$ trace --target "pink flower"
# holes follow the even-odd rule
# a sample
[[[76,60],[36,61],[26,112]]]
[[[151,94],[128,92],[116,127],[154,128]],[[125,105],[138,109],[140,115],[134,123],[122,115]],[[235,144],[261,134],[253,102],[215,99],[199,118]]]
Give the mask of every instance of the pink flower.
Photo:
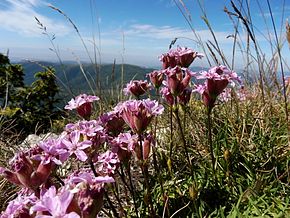
[[[132,94],[138,98],[139,96],[143,95],[146,91],[150,89],[151,86],[150,85],[146,80],[142,81],[143,80],[132,80],[128,83],[127,84],[125,89],[124,87],[124,93],[127,95]]]
[[[162,84],[163,79],[164,75],[163,70],[158,70],[160,71],[154,70],[154,71],[146,75],[150,78],[151,83],[153,84],[156,89],[160,89],[159,88]]]
[[[247,97],[244,87],[240,87],[242,88],[235,91],[231,88],[227,88],[220,94],[219,99],[223,102],[227,102],[231,100],[232,99],[236,99],[240,101],[245,101]]]
[[[85,119],[89,119],[90,115],[91,117],[92,109],[92,102],[99,100],[99,97],[85,94],[81,94],[74,99],[71,99],[65,107],[65,109],[71,110],[76,109],[79,115]]]
[[[93,137],[97,135],[99,133],[97,132],[102,132],[104,128],[98,124],[99,123],[95,120],[86,121],[84,120],[85,121],[80,121],[78,124],[79,129],[80,133],[88,137]]]
[[[168,53],[164,54],[161,55],[160,60],[161,61],[163,62],[163,69],[165,69],[169,67],[173,68],[177,66],[188,68],[193,61],[194,61],[196,57],[201,58],[204,56],[204,55],[193,50],[185,47],[177,47],[177,49],[170,49]]]
[[[286,77],[285,78],[285,84],[286,88],[290,86],[290,76]]]
[[[34,216],[30,216],[29,210],[32,204],[33,206],[37,200],[36,196],[32,193],[22,189],[21,191],[17,193],[17,197],[13,200],[10,201],[5,211],[2,212],[0,216],[2,218],[9,218],[18,217],[29,218]]]
[[[172,106],[174,103],[174,97],[171,93],[168,87],[162,87],[160,91],[160,92],[165,100],[166,100],[167,103]]]
[[[109,150],[104,153],[98,156],[97,163],[98,167],[97,168],[97,172],[101,174],[99,175],[106,176],[112,176],[115,172],[115,171],[119,165],[120,160],[119,159],[117,154]]]
[[[75,173],[74,172],[66,182],[72,190],[70,190],[74,193],[77,200],[78,206],[81,210],[81,214],[85,217],[96,217],[101,209],[103,204],[104,184],[107,183],[114,183],[114,178],[107,176],[101,176],[95,177],[91,170],[84,170]]]
[[[172,68],[176,66],[177,64],[177,62],[174,55],[171,55],[169,51],[168,53],[162,54],[160,58],[160,61],[164,63],[162,65],[163,69],[166,69],[170,67]]]
[[[43,165],[49,164],[50,162],[54,162],[55,164],[60,165],[64,163],[67,159],[69,155],[68,151],[65,148],[61,143],[60,139],[54,139],[50,138],[46,140],[39,143],[38,146],[41,149],[40,152],[32,156],[32,159],[40,161]]]
[[[99,121],[101,124],[106,130],[108,132],[114,135],[118,135],[123,129],[123,127],[125,123],[121,116],[120,115],[118,111],[113,111],[106,113],[102,115],[99,117]]]
[[[68,150],[68,151],[70,154],[71,155],[75,154],[77,158],[82,161],[86,161],[88,157],[84,150],[92,146],[92,142],[89,140],[80,141],[80,133],[78,130],[74,130],[76,131],[71,132],[67,137],[63,138],[61,142],[65,145]]]
[[[146,100],[130,100],[125,102],[118,105],[115,109],[120,112],[120,114],[124,120],[130,127],[134,132],[140,134],[147,128],[151,121],[153,117],[160,114],[164,111],[164,107],[161,105],[159,105],[157,101],[153,101],[149,99],[144,99]]]
[[[116,181],[111,177],[109,176],[98,176],[96,177],[94,176],[92,171],[90,170],[81,170],[83,171],[73,173],[66,182],[69,184],[73,184],[69,186],[72,187],[77,188],[75,189],[81,188],[80,186],[76,187],[78,184],[83,183],[84,183],[93,187],[96,183],[97,184],[112,183]],[[72,191],[75,192],[75,190]]]
[[[132,135],[129,133],[120,133],[118,136],[111,141],[112,149],[113,152],[118,154],[118,156],[121,162],[126,162],[130,159],[132,152],[133,152],[136,145],[137,143],[138,145],[138,136],[136,135]]]
[[[177,47],[176,51],[177,55],[177,57],[176,57],[178,65],[182,67],[188,68],[194,60],[197,57],[201,59],[204,55],[186,47]]]
[[[191,78],[192,73],[187,69],[181,69],[179,66],[173,68],[169,68],[164,71],[167,76],[167,86],[169,89],[172,95],[177,96],[182,93],[184,89],[188,86]],[[185,73],[182,72],[184,71]]]
[[[147,160],[149,156],[151,149],[151,145],[155,143],[155,142],[152,135],[150,134],[146,134],[146,135],[142,137],[142,153],[141,151],[140,144],[138,143],[136,144],[135,149],[135,153],[138,159],[141,160]]]
[[[202,95],[203,101],[206,106],[210,108],[210,109],[214,107],[215,102],[218,96],[223,92],[226,87],[230,84],[234,87],[235,82],[241,83],[240,79],[235,72],[230,70],[226,67],[221,65],[222,66],[213,67],[211,68],[207,71],[201,72],[199,76],[197,76],[197,79],[206,79],[205,83],[203,86],[199,86],[194,90],[200,92]]]
[[[72,192],[63,188],[58,191],[56,190],[55,186],[52,186],[47,190],[42,189],[40,194],[40,198],[38,202],[33,206],[32,206],[30,210],[32,213],[35,212],[40,212],[39,215],[36,215],[36,218],[53,217],[61,218],[59,217],[68,218],[80,218],[80,216],[75,212],[68,212],[67,210],[73,199],[74,195]],[[42,212],[47,212],[50,214],[48,215],[42,215]]]
[[[177,97],[178,103],[180,103],[182,105],[187,105],[189,102],[191,97],[192,89],[188,88],[187,88],[178,96]]]
[[[223,92],[220,94],[219,99],[223,102],[227,102],[231,100],[232,98],[232,89],[228,88],[225,88]]]
[[[15,156],[10,162],[11,168],[12,166],[12,171],[8,170],[9,169],[0,168],[0,174],[6,178],[11,182],[17,185],[23,186],[28,188],[34,191],[42,184],[45,183],[50,174],[54,167],[55,166],[53,162],[50,162],[46,164],[42,164],[39,162],[33,161],[29,155],[29,152],[20,152],[15,155]]]

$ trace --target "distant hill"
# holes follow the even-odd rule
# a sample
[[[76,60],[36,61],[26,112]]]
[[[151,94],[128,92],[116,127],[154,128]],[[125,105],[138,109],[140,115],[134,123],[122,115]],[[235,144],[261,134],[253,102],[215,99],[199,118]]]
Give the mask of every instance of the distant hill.
[[[125,65],[117,64],[116,65],[110,64],[104,64],[96,66],[96,65],[86,63],[82,65],[82,68],[85,73],[88,80],[94,89],[96,85],[97,72],[99,75],[99,79],[101,86],[102,90],[109,89],[113,87],[115,88],[121,85],[121,76],[122,68],[123,66],[124,77],[124,85],[133,79],[143,80],[146,79],[146,75],[156,69],[151,68],[147,68],[134,65],[124,64]],[[49,62],[18,62],[23,66],[25,74],[25,82],[27,85],[31,84],[34,80],[34,75],[35,73],[43,70],[43,67],[51,66],[55,69],[58,80],[60,87],[63,87],[62,83],[70,87],[77,94],[84,92],[89,92],[90,88],[86,79],[80,67],[77,63],[68,62],[63,65],[55,63]],[[195,71],[199,71],[202,69],[197,67],[193,67],[192,70]]]
[[[121,83],[122,67],[124,74],[124,85],[132,79],[146,79],[146,74],[151,72],[155,69],[151,68],[146,68],[138,66],[126,64],[123,65],[119,64],[114,65],[112,64],[105,64],[98,66],[91,64],[82,64],[83,73],[80,66],[76,63],[66,63],[63,65],[58,64],[49,62],[39,62],[35,63],[31,62],[18,62],[23,66],[25,74],[25,84],[31,84],[34,80],[34,75],[35,73],[43,70],[43,67],[51,66],[55,69],[57,78],[60,85],[65,84],[72,88],[73,91],[78,93],[83,92],[89,91],[90,89],[87,80],[94,89],[96,86],[96,82],[97,74],[99,75],[99,79],[102,89],[108,89],[112,87],[116,87],[116,85],[120,85]],[[87,79],[85,77],[83,72],[85,72]]]

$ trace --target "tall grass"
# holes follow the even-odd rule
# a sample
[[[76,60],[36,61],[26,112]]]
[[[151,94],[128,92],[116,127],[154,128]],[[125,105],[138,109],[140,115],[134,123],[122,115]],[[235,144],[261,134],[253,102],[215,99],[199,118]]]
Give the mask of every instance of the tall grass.
[[[258,30],[251,18],[250,1],[231,1],[231,8],[225,8],[224,12],[228,17],[233,26],[233,32],[232,57],[227,57],[224,53],[221,43],[219,43],[201,0],[197,0],[203,19],[213,39],[205,42],[199,37],[192,24],[190,11],[184,1],[174,1],[193,32],[194,40],[204,53],[209,66],[223,64],[230,68],[235,68],[238,57],[242,56],[245,61],[243,76],[247,98],[241,102],[234,93],[229,102],[219,102],[212,111],[206,110],[199,97],[194,95],[188,105],[184,107],[179,106],[173,107],[165,104],[166,112],[151,125],[150,130],[154,133],[156,142],[149,158],[145,162],[132,159],[128,165],[121,165],[115,177],[116,183],[107,187],[105,203],[102,212],[104,216],[113,217],[173,217],[288,217],[290,213],[289,131],[289,92],[287,96],[285,73],[285,59],[280,51],[285,44],[284,32],[282,23],[279,32],[274,21],[271,4],[267,1],[273,29],[269,26],[267,39],[272,51],[272,57],[267,60],[257,37]],[[80,69],[93,93],[97,94],[102,93],[101,86],[98,76],[102,68],[95,69],[96,76],[87,75],[79,61]],[[64,16],[72,25],[79,37],[89,57],[91,57],[86,44],[72,20],[63,12],[59,9],[51,6],[51,8]],[[116,105],[107,105],[107,101],[99,103],[101,110],[96,111],[95,117]],[[126,100],[119,90],[111,88],[111,96],[119,100]],[[4,197],[12,195],[3,189],[7,187],[6,180],[2,179],[0,185]],[[92,64],[96,64],[96,51],[94,57],[90,59]],[[257,78],[249,72],[253,71],[257,67]],[[241,34],[241,29],[246,30],[246,39]],[[115,71],[113,67],[111,77],[113,81]],[[93,45],[94,51],[98,50],[94,40]],[[170,46],[178,42],[175,38]],[[94,85],[100,89],[95,92]],[[3,148],[0,153],[7,154]],[[275,38],[270,37],[274,31]],[[125,84],[122,78],[121,87]],[[281,76],[277,75],[280,70]],[[92,82],[93,77],[97,79]]]

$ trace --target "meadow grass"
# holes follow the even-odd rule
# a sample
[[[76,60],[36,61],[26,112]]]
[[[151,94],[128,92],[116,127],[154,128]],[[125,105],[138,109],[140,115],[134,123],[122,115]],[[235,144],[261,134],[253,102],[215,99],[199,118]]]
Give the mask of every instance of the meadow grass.
[[[289,184],[290,180],[289,161],[289,83],[287,92],[287,84],[284,73],[285,60],[281,55],[280,49],[287,44],[283,36],[279,37],[274,22],[272,23],[275,35],[275,39],[269,38],[269,42],[272,46],[273,56],[267,61],[255,35],[255,28],[250,18],[249,1],[232,3],[232,9],[224,9],[233,25],[234,34],[232,56],[229,61],[225,56],[200,1],[198,1],[202,14],[202,18],[212,34],[213,41],[203,42],[195,32],[192,26],[189,12],[183,1],[175,1],[176,5],[184,16],[191,28],[210,66],[223,64],[230,68],[234,68],[236,63],[235,56],[239,50],[246,61],[244,71],[246,99],[241,101],[234,94],[229,102],[218,101],[210,115],[198,95],[194,94],[187,106],[178,105],[174,108],[170,107],[159,97],[146,93],[151,97],[157,99],[165,105],[165,112],[151,123],[149,129],[155,137],[156,143],[145,163],[141,163],[133,157],[129,165],[122,165],[114,177],[116,183],[106,186],[105,201],[101,214],[108,217],[154,217],[188,217],[288,217],[290,213]],[[7,161],[18,148],[16,141],[3,138],[1,145],[1,166],[8,166]],[[17,189],[3,178],[0,182],[2,210],[3,210]],[[116,106],[108,104],[111,100],[101,101],[96,104],[94,118]],[[117,102],[125,99],[121,91],[113,90],[109,96]],[[87,83],[95,94],[102,93],[97,80],[95,84]],[[75,29],[86,49],[85,44],[73,22],[59,9],[52,8],[66,17]],[[247,31],[247,41],[244,42],[239,30],[241,27]],[[258,78],[250,81],[253,75],[249,73],[256,66]],[[278,65],[282,76],[276,74]],[[91,79],[81,70],[87,81]],[[271,6],[267,0],[271,15]],[[9,130],[2,131],[8,134]],[[98,73],[96,68],[96,79]]]

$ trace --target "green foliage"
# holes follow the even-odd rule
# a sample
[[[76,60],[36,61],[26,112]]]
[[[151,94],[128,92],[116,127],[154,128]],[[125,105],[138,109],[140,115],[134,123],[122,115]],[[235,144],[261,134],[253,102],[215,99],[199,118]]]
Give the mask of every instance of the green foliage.
[[[20,65],[11,64],[7,56],[0,54],[0,97],[1,109],[0,113],[2,122],[6,124],[8,120],[14,121],[14,125],[13,129],[17,131],[23,131],[27,133],[35,132],[36,128],[42,131],[47,129],[50,127],[49,123],[53,120],[58,118],[60,112],[56,110],[55,105],[58,101],[56,97],[59,89],[56,83],[55,72],[53,68],[48,67],[44,70],[35,74],[35,81],[29,86],[24,86],[24,74],[22,66]]]

